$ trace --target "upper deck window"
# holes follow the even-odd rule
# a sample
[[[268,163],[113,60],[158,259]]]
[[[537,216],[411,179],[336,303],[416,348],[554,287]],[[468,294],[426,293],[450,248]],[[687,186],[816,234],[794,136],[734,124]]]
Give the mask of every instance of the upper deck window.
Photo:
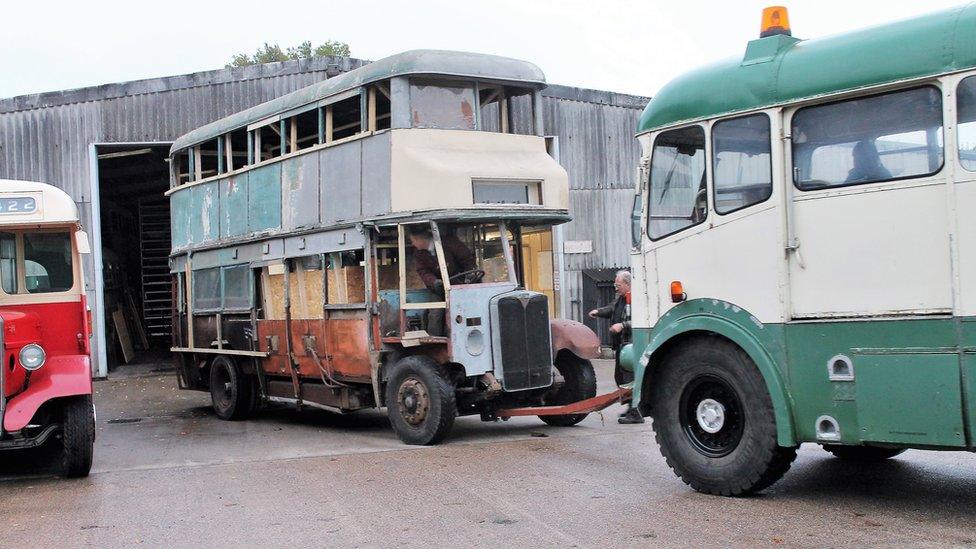
[[[942,168],[944,152],[943,141],[941,91],[933,85],[800,109],[793,117],[792,128],[794,182],[799,189],[806,190],[853,185],[930,175]]]
[[[976,171],[976,77],[972,76],[964,79],[960,82],[957,92],[958,140],[958,149],[960,161],[963,168],[969,171]]]
[[[465,85],[437,85],[420,82],[411,82],[410,89],[411,126],[415,128],[429,128],[475,130],[476,126],[474,87]]]
[[[768,116],[763,113],[749,116],[719,121],[713,127],[712,133],[713,151],[714,202],[716,212],[720,214],[729,213],[764,201],[772,195],[772,183],[770,122]]]
[[[703,128],[698,125],[662,132],[655,140],[652,152],[648,198],[648,236],[652,239],[659,239],[704,221],[707,214],[705,163],[705,136]]]

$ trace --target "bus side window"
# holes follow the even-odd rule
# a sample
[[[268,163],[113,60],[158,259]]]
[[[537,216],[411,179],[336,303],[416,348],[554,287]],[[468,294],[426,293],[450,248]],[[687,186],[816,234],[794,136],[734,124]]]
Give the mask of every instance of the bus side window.
[[[476,129],[474,87],[467,85],[436,85],[423,82],[412,81],[410,87],[410,107],[412,127],[417,128],[459,129],[470,130]]]
[[[713,174],[715,211],[720,214],[726,214],[767,200],[772,195],[772,183],[770,122],[768,116],[763,113],[749,116],[719,121],[713,127],[712,133],[713,147]]]
[[[976,75],[963,79],[960,83],[957,90],[958,142],[958,149],[960,162],[963,168],[969,171],[976,171]]]
[[[792,120],[792,148],[795,185],[801,190],[807,190],[877,182],[932,175],[940,170],[943,163],[943,143],[941,91],[932,85],[804,108],[797,111]]]
[[[703,222],[707,215],[705,163],[705,136],[702,126],[690,126],[661,133],[656,137],[652,153],[648,200],[648,235],[653,241]]]

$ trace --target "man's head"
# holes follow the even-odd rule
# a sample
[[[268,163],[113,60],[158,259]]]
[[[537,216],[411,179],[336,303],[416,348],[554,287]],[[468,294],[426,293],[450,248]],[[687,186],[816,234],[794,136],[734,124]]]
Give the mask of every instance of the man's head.
[[[616,273],[614,283],[614,287],[617,294],[623,296],[630,292],[631,288],[631,275],[629,271],[625,270],[621,270]]]
[[[855,145],[852,152],[852,158],[855,169],[862,170],[871,170],[876,168],[881,165],[880,156],[873,141],[867,140],[862,140]]]
[[[411,244],[416,249],[421,250],[427,250],[429,247],[433,237],[429,227],[425,225],[410,225],[408,236]]]

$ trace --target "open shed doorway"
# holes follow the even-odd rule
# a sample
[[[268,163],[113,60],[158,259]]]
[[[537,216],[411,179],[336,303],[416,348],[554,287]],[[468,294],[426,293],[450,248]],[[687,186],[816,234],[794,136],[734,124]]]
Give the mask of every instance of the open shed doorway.
[[[168,362],[171,339],[171,317],[172,297],[168,261],[170,244],[169,200],[164,194],[169,187],[168,143],[96,145],[101,241],[105,343],[105,357],[109,372],[128,365],[163,366]]]

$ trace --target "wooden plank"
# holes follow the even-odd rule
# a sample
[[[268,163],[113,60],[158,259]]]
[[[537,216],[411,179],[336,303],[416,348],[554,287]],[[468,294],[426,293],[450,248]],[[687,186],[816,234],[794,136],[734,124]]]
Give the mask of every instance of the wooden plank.
[[[136,306],[134,298],[130,289],[125,290],[126,301],[131,319],[132,319],[136,334],[138,336],[141,347],[144,351],[149,349],[149,344],[147,336]]]
[[[334,122],[333,111],[332,106],[327,106],[325,112],[325,142],[330,144],[333,140],[333,128]]]
[[[134,357],[134,351],[132,343],[126,323],[124,314],[121,308],[113,312],[112,316],[118,338],[122,348],[124,363],[129,363]]]

